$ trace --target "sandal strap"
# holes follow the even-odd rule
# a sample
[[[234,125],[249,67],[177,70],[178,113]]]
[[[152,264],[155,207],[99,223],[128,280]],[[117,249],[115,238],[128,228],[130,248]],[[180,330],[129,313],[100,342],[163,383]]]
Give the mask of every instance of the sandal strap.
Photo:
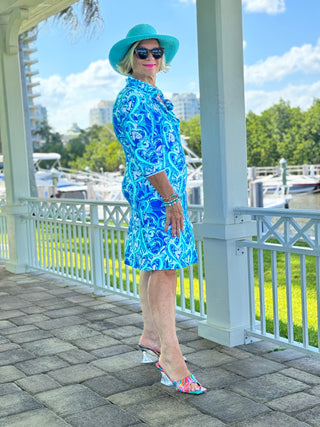
[[[200,392],[204,389],[203,388],[193,374],[190,374],[190,375],[179,381],[173,381],[173,384],[177,390],[178,390],[185,393],[195,393]],[[192,383],[196,383],[198,387],[194,390],[195,391],[189,392],[189,390],[190,384],[194,384]]]
[[[160,356],[160,352],[156,350],[150,348],[142,345],[143,344],[139,344],[139,348],[143,351],[148,351],[152,353],[156,356],[158,357]]]

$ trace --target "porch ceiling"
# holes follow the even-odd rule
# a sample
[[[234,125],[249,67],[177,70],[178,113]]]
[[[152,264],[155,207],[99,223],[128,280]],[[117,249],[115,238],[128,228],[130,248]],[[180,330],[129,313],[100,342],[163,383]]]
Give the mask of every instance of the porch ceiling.
[[[2,15],[6,15],[10,13],[15,9],[19,8],[29,10],[26,18],[23,22],[20,28],[20,33],[21,33],[35,26],[40,22],[46,19],[64,9],[77,2],[79,0],[0,0],[0,19]]]

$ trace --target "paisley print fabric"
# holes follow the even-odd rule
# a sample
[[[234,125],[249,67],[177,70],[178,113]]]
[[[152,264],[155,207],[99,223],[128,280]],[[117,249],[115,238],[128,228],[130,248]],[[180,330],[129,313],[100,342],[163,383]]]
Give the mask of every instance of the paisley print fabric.
[[[182,268],[198,261],[190,220],[187,211],[186,187],[187,171],[184,152],[181,143],[179,121],[174,115],[172,103],[163,97],[162,92],[150,84],[128,77],[125,88],[119,93],[114,106],[113,117],[114,132],[124,149],[126,158],[126,169],[122,185],[122,190],[131,207],[131,216],[126,244],[125,259],[126,264],[141,270],[166,270]],[[149,181],[147,177],[165,170],[169,180],[175,191],[181,195],[184,214],[184,229],[179,237],[171,237],[171,225],[165,234],[166,211],[161,197]]]

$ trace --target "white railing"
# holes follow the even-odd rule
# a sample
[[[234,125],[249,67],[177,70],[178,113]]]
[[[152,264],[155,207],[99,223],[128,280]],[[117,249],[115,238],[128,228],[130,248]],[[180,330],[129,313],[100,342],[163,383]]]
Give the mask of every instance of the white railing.
[[[308,175],[313,174],[319,176],[320,174],[320,165],[318,164],[310,165],[307,164],[303,165],[287,165],[286,169],[288,173],[299,175]],[[248,170],[248,175],[251,176],[254,169],[254,176],[258,177],[270,175],[277,175],[281,174],[282,169],[279,164],[275,166],[249,167]]]
[[[124,249],[130,213],[129,205],[125,202],[100,202],[73,200],[41,199],[34,198],[23,200],[27,205],[27,214],[25,218],[28,227],[29,257],[29,267],[41,270],[83,283],[93,288],[95,294],[102,294],[106,291],[117,292],[133,298],[138,298],[138,286],[139,272],[124,264]],[[199,258],[198,263],[185,269],[180,269],[179,276],[176,305],[178,311],[194,316],[204,318],[206,314],[205,305],[205,290],[203,274],[202,249],[202,241],[196,241]],[[203,210],[202,206],[190,206],[190,214],[192,222],[201,221]]]
[[[7,222],[5,212],[6,201],[4,199],[0,199],[0,259],[4,260],[8,260],[9,258],[9,250],[8,239],[7,226]]]
[[[239,254],[248,251],[248,263],[251,321],[250,328],[247,332],[248,336],[271,340],[287,347],[294,347],[320,356],[319,338],[320,314],[320,212],[314,211],[279,209],[247,208],[239,208],[234,211],[236,222],[242,221],[247,214],[256,221],[256,239],[237,241],[237,249]]]

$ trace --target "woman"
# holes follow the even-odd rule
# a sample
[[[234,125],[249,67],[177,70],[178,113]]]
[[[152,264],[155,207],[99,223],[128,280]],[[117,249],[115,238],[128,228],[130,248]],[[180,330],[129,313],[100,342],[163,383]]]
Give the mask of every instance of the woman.
[[[139,292],[144,321],[144,327],[139,346],[143,353],[143,362],[150,362],[150,355],[158,360],[157,366],[161,372],[163,384],[175,386],[178,391],[197,395],[206,391],[190,373],[181,352],[175,329],[176,270],[197,262],[197,255],[190,221],[188,216],[186,194],[186,183],[187,171],[184,153],[180,140],[179,122],[172,112],[173,106],[156,86],[156,76],[158,72],[166,69],[166,64],[170,63],[178,49],[179,43],[177,39],[171,36],[159,35],[151,25],[141,24],[132,28],[124,39],[115,44],[110,51],[109,58],[112,67],[118,72],[128,76],[126,87],[120,91],[114,106],[113,121],[115,133],[124,149],[126,157],[126,169],[122,185],[123,193],[131,207],[131,216],[126,244],[125,263],[141,270]]]

